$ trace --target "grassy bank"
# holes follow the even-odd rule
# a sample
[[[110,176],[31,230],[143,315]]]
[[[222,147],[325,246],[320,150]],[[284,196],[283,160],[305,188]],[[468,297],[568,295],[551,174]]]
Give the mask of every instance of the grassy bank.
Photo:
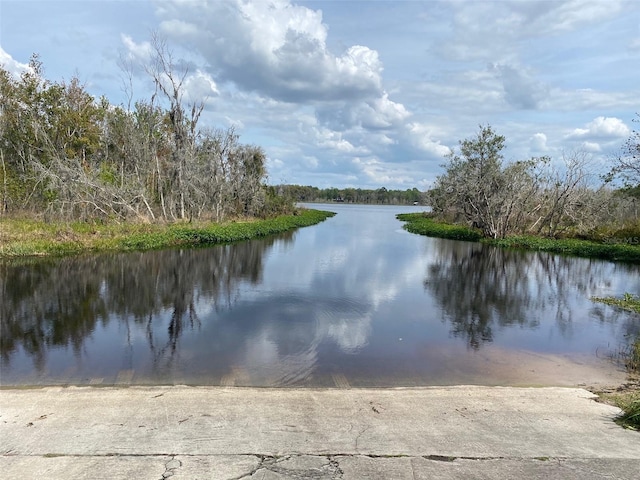
[[[623,410],[623,413],[617,418],[618,422],[624,426],[638,430],[640,430],[640,391],[636,388],[615,392],[610,392],[604,395],[606,399]],[[635,337],[637,338],[619,353],[620,358],[624,363],[631,375],[638,376],[640,373],[640,337]],[[640,314],[640,296],[634,295],[629,293],[625,293],[622,298],[610,297],[593,297],[592,300],[610,305]]]
[[[405,214],[398,214],[396,218],[407,223],[403,226],[409,232],[427,236],[456,240],[479,241],[482,237],[478,231],[462,226],[455,225],[437,222],[431,218],[421,213],[409,213]]]
[[[299,209],[294,215],[279,216],[271,219],[222,223],[182,223],[166,225],[129,223],[119,224],[67,223],[51,223],[22,219],[0,219],[0,258],[13,258],[33,256],[63,256],[90,252],[147,250],[183,246],[213,245],[251,239],[284,232],[296,228],[317,224],[334,215],[334,213],[316,210]]]
[[[607,243],[576,239],[552,239],[526,235],[512,236],[502,239],[489,239],[483,238],[480,232],[467,227],[438,222],[422,213],[397,214],[399,220],[406,222],[404,228],[410,232],[428,236],[458,240],[481,241],[487,244],[508,248],[547,252],[551,253],[632,263],[640,263],[640,246],[636,245],[619,243]]]

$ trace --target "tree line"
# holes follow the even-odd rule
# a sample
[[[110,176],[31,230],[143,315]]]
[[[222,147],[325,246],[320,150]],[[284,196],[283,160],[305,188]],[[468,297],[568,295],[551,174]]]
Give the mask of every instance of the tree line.
[[[281,185],[274,187],[278,193],[296,202],[338,202],[368,204],[378,204],[401,205],[424,204],[425,200],[425,192],[422,192],[415,188],[403,190],[395,190],[384,187],[377,189],[345,188],[339,189],[334,187],[322,189],[312,186],[290,185]]]
[[[479,229],[485,237],[500,238],[514,234],[532,234],[549,237],[572,236],[586,236],[591,237],[625,229],[637,233],[640,229],[639,221],[640,185],[640,134],[635,130],[606,174],[598,175],[591,157],[582,151],[571,152],[557,162],[548,157],[540,157],[508,163],[504,161],[505,138],[494,131],[491,126],[481,126],[476,136],[460,142],[458,151],[450,154],[444,167],[446,172],[439,176],[428,194],[428,201],[436,217]],[[611,183],[616,177],[624,180],[624,187],[613,188]]]
[[[154,37],[154,59],[145,69],[153,81],[155,91],[151,98],[138,101],[128,107],[112,105],[105,97],[94,99],[76,76],[67,82],[52,82],[45,78],[41,61],[35,54],[24,72],[17,78],[0,65],[0,212],[44,213],[46,218],[172,221],[206,218],[217,221],[240,216],[267,216],[288,210],[292,206],[281,200],[265,184],[267,176],[265,152],[259,146],[243,144],[233,128],[219,129],[200,128],[198,123],[205,104],[189,103],[184,99],[186,71],[180,71],[164,43]]]

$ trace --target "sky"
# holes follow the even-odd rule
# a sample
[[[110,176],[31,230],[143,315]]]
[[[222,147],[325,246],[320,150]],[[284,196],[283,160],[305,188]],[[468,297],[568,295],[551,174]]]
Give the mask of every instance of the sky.
[[[18,75],[35,52],[40,56],[47,80],[68,81],[76,75],[92,95],[126,106],[130,98],[150,100],[154,87],[143,66],[151,57],[153,36],[164,40],[178,67],[186,67],[185,101],[206,103],[199,126],[215,128],[234,127],[243,143],[259,145],[266,151],[270,185],[283,183],[344,188],[428,189],[443,171],[447,155],[458,148],[458,141],[474,137],[481,125],[488,125],[506,138],[505,161],[514,161],[547,155],[557,162],[576,153],[589,155],[596,169],[605,170],[637,125],[640,109],[640,2],[633,0],[446,0],[380,1],[346,0],[304,1],[282,0],[0,0],[0,65]],[[131,65],[131,87],[126,89],[129,77],[122,65]]]

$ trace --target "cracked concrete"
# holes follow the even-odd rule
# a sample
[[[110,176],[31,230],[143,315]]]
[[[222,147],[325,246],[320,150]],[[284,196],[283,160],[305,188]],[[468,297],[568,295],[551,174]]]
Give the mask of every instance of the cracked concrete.
[[[4,479],[97,479],[102,478],[179,479],[210,478],[226,480],[267,479],[393,479],[462,478],[637,479],[640,462],[640,434],[617,426],[612,420],[618,409],[593,401],[594,395],[582,389],[473,387],[390,389],[257,389],[181,386],[175,387],[82,388],[0,389],[0,470]]]
[[[162,476],[162,480],[174,476],[179,468],[182,466],[182,462],[174,457],[172,457],[165,465],[165,471]]]

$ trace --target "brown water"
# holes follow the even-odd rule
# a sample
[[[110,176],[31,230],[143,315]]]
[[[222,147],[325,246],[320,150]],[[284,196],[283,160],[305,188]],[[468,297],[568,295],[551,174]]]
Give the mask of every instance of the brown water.
[[[328,205],[319,207],[339,213],[324,223],[272,238],[210,248],[106,255],[0,264],[0,381],[2,385],[85,384],[172,384],[335,387],[476,384],[499,385],[566,385],[616,383],[625,378],[622,370],[608,359],[640,328],[639,316],[592,302],[589,297],[640,292],[640,267],[537,253],[508,251],[471,243],[421,237],[404,232],[394,214],[418,209],[411,207]]]

